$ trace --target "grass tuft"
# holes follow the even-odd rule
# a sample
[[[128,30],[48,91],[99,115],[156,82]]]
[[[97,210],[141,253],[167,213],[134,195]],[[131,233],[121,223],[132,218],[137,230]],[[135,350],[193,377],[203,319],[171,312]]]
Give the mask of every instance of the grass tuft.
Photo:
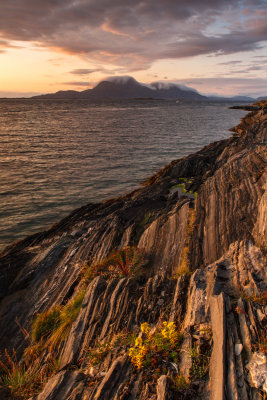
[[[38,362],[28,365],[18,361],[14,349],[12,356],[5,349],[5,356],[1,357],[0,366],[0,385],[2,385],[9,388],[14,398],[27,399],[37,394],[48,380],[50,376],[58,370],[59,361],[50,356],[45,365],[41,367],[41,366]]]
[[[38,342],[41,338],[43,338],[47,336],[53,331],[56,329],[59,323],[60,313],[60,306],[59,308],[58,306],[39,314],[38,315],[34,322],[32,326],[32,338],[34,342]]]
[[[191,274],[190,266],[189,253],[189,247],[195,224],[195,218],[196,218],[194,210],[189,208],[188,220],[186,232],[185,245],[183,249],[183,250],[180,263],[177,270],[177,277],[178,277]]]

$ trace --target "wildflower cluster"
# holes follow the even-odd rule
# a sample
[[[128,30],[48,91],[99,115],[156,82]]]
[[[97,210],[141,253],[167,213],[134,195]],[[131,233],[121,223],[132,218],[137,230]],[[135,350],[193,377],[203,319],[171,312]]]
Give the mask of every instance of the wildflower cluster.
[[[160,369],[165,363],[176,361],[178,356],[177,350],[183,335],[177,330],[175,323],[164,321],[161,327],[152,332],[152,331],[147,323],[141,324],[142,337],[136,338],[134,346],[129,349],[129,354],[131,358],[131,362],[139,369],[144,367],[148,368],[152,367],[152,368],[156,367]]]
[[[164,328],[161,331],[162,337],[168,340],[169,340],[172,345],[175,345],[176,341],[177,343],[178,335],[179,335],[176,329],[176,324],[175,326],[174,322],[168,323],[165,321],[163,323]]]
[[[129,354],[131,358],[132,363],[137,366],[138,370],[139,369],[143,366],[144,361],[149,349],[148,348],[143,342],[142,338],[141,337],[137,337],[135,341],[135,346],[130,348],[129,350]]]

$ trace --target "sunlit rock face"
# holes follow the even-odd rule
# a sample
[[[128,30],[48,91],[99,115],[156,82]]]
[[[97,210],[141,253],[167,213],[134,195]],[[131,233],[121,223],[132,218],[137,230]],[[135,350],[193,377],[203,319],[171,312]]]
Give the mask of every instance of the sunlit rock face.
[[[267,114],[260,108],[244,118],[232,138],[211,144],[197,153],[173,162],[147,181],[144,186],[126,196],[113,199],[102,204],[90,204],[74,212],[49,230],[27,238],[5,249],[1,256],[0,283],[1,349],[16,350],[17,356],[23,363],[33,339],[29,340],[33,322],[38,314],[59,307],[61,318],[79,293],[83,293],[83,300],[58,346],[51,347],[51,332],[42,337],[42,346],[32,365],[36,363],[42,368],[55,351],[58,364],[31,398],[36,400],[101,399],[261,399],[267,389],[263,377],[266,343],[264,338],[266,322],[266,166]],[[146,260],[141,269],[132,269],[133,259],[123,260],[119,274],[115,267],[105,261],[113,253],[118,255],[125,248],[139,249]],[[141,341],[144,347],[139,355],[141,366],[138,370],[129,353],[130,347],[137,351]],[[148,324],[148,333],[139,329],[144,322]],[[137,344],[129,338],[141,338]],[[107,265],[107,272],[103,274],[103,265]],[[85,271],[92,273],[85,279]]]

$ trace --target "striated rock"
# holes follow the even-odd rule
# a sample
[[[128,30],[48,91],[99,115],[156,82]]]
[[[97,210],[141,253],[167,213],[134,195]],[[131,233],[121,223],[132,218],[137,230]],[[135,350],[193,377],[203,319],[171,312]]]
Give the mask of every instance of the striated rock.
[[[7,388],[0,386],[0,399],[3,400],[13,400],[14,398],[11,393]]]
[[[226,359],[225,348],[226,326],[223,294],[221,293],[220,295],[211,297],[210,302],[211,321],[212,327],[213,339],[214,343],[210,363],[210,390],[211,394],[210,398],[215,400],[224,400],[225,371],[225,367]]]
[[[129,360],[127,356],[123,356],[125,357],[120,357],[114,361],[111,367],[105,377],[101,383],[94,396],[94,400],[108,400],[112,398],[116,398],[116,395],[119,389],[120,389],[119,384],[123,382],[123,380],[127,377],[126,372],[128,368],[127,368],[129,364]]]
[[[106,283],[104,279],[100,276],[95,278],[91,283],[88,288],[87,293],[83,301],[82,308],[80,312],[78,317],[74,323],[65,346],[61,360],[61,368],[65,367],[68,364],[76,364],[83,351],[84,340],[84,336],[87,332],[90,318],[102,292],[106,289]]]
[[[140,276],[120,276],[107,281],[101,276],[96,276],[85,288],[85,297],[74,322],[65,336],[56,356],[60,358],[60,371],[50,378],[41,392],[32,400],[92,400],[96,399],[121,400],[193,399],[208,400],[260,400],[261,391],[266,390],[264,356],[261,351],[266,321],[266,301],[264,293],[267,289],[266,252],[267,245],[266,160],[267,115],[260,110],[247,115],[236,129],[240,134],[207,146],[197,153],[173,162],[148,180],[144,186],[126,196],[110,200],[102,204],[90,204],[81,208],[49,229],[8,247],[0,256],[0,345],[2,350],[15,348],[18,360],[24,362],[23,350],[30,344],[37,345],[30,340],[31,326],[36,315],[57,306],[67,305],[81,289],[81,272],[86,265],[104,260],[111,252],[126,246],[138,246],[150,260]],[[164,355],[164,365],[157,355],[147,368],[137,370],[130,361],[129,348],[135,345],[128,339],[132,333],[141,338],[140,323],[148,323],[152,333],[157,331],[164,321],[173,322],[182,333],[181,344],[171,359]],[[50,355],[50,349],[42,350],[36,361],[43,369]],[[186,193],[172,189],[182,182]],[[88,349],[95,354],[94,362],[89,360]],[[9,396],[9,392],[0,387],[2,397]],[[177,277],[177,272],[182,264],[184,273]],[[113,341],[118,337],[118,343],[113,346]]]
[[[257,389],[262,388],[267,394],[267,369],[266,356],[262,353],[254,353],[249,364],[247,364],[246,368],[249,372],[249,378],[251,382],[252,386],[256,387]]]
[[[77,371],[62,371],[49,380],[44,389],[38,396],[34,396],[31,400],[59,400],[63,399],[72,400],[78,400],[82,398],[81,396],[84,390],[84,386],[82,382],[84,375]]]
[[[158,379],[157,384],[157,400],[167,400],[167,385],[168,381],[167,380],[167,376],[165,375],[163,375]]]

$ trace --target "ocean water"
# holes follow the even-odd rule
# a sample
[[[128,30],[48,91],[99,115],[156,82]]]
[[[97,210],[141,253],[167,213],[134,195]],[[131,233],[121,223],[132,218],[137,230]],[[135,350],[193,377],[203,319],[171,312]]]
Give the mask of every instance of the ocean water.
[[[245,112],[238,110],[228,110],[228,103],[177,103],[173,101],[160,101],[145,100],[93,102],[86,100],[44,100],[22,99],[0,99],[0,249],[13,241],[46,228],[66,215],[76,208],[91,202],[98,202],[123,194],[138,187],[143,180],[171,161],[189,154],[216,140],[224,139],[232,134],[227,130],[237,124]]]

